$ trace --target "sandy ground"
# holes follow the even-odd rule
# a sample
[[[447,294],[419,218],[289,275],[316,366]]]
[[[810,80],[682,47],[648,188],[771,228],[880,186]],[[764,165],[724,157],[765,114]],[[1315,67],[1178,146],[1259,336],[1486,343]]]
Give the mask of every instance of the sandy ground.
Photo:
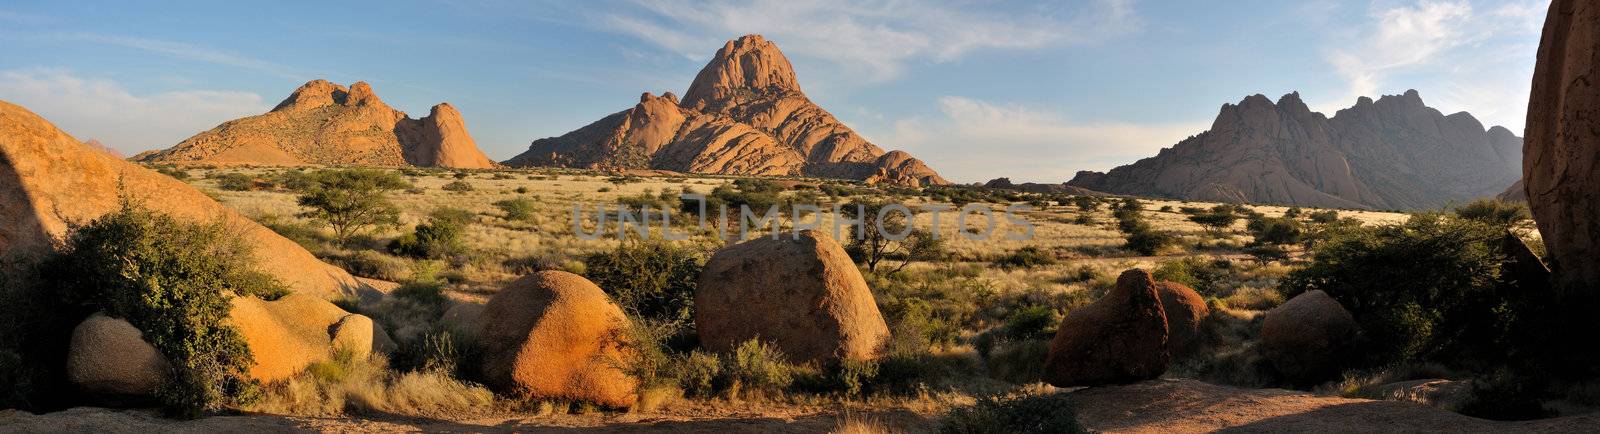
[[[1520,432],[1575,433],[1600,431],[1600,415],[1592,414],[1524,422],[1501,422],[1478,419],[1413,403],[1339,398],[1278,389],[1243,389],[1213,385],[1192,380],[1168,379],[1123,386],[1089,388],[1067,392],[1081,423],[1092,431],[1112,433],[1267,432],[1355,433],[1459,432]],[[703,415],[594,414],[449,420],[411,419],[375,415],[341,418],[308,418],[267,415],[221,416],[192,421],[164,420],[147,411],[82,407],[39,416],[17,411],[0,411],[0,432],[208,433],[213,432],[480,432],[810,433],[834,431],[848,421],[866,421],[894,432],[929,432],[937,429],[939,417],[903,409],[841,411],[824,409],[771,409]]]
[[[1304,432],[1322,433],[1491,432],[1600,432],[1600,415],[1586,415],[1522,422],[1500,422],[1474,418],[1413,403],[1339,398],[1278,389],[1243,389],[1213,385],[1192,380],[1155,380],[1133,385],[1082,389],[1069,393],[1081,422],[1091,430],[1111,433],[1178,432]]]

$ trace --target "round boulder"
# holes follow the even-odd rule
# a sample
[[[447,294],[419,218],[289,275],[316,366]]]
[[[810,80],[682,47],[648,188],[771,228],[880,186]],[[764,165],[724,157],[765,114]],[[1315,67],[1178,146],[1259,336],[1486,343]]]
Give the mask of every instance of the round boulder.
[[[1164,373],[1170,361],[1167,320],[1154,279],[1148,271],[1134,269],[1123,272],[1115,286],[1096,302],[1070,312],[1063,320],[1049,348],[1045,363],[1044,380],[1059,387],[1087,386],[1130,383],[1155,378]]]
[[[838,243],[825,234],[810,229],[796,233],[782,233],[777,238],[763,237],[724,247],[709,259],[699,279],[695,295],[695,322],[702,346],[712,351],[727,352],[746,341],[756,339],[769,343],[794,362],[828,362],[842,359],[869,360],[879,357],[890,333],[871,292],[855,264]]]
[[[253,354],[255,363],[249,370],[250,377],[266,382],[289,378],[315,362],[331,360],[335,346],[335,335],[339,336],[338,344],[360,356],[365,356],[373,351],[374,342],[386,341],[387,337],[366,317],[349,313],[323,299],[304,293],[294,293],[273,301],[267,301],[251,297],[234,297],[228,321],[238,331]]]
[[[1355,338],[1358,327],[1351,314],[1335,300],[1319,289],[1300,294],[1265,314],[1260,333],[1263,356],[1281,373],[1293,381],[1304,384],[1321,380],[1335,373],[1340,366],[1340,362]]]
[[[120,396],[151,396],[168,378],[171,367],[169,363],[159,351],[143,339],[141,331],[127,321],[96,313],[79,324],[72,332],[67,360],[67,372],[70,380],[92,394]]]
[[[513,281],[490,299],[476,322],[478,339],[483,349],[482,374],[489,384],[501,390],[526,397],[583,401],[616,407],[631,407],[637,400],[637,379],[622,369],[635,365],[628,319],[598,286],[583,277],[563,271],[541,271]]]
[[[1180,283],[1168,281],[1159,281],[1156,286],[1166,318],[1168,331],[1168,347],[1173,357],[1181,357],[1193,353],[1201,344],[1201,324],[1206,317],[1210,315],[1210,309],[1204,299],[1193,289]]]

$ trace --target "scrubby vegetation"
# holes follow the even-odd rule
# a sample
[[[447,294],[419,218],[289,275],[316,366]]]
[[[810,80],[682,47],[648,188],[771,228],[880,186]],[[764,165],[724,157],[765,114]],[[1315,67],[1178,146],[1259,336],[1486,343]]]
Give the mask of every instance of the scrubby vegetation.
[[[957,402],[978,404],[953,411],[942,421],[945,432],[985,432],[1077,427],[1061,395],[1021,393],[1037,382],[1050,340],[1062,318],[1103,295],[1120,271],[1137,267],[1199,291],[1212,313],[1202,321],[1201,350],[1173,362],[1169,375],[1248,387],[1289,387],[1259,353],[1262,313],[1309,289],[1322,289],[1349,308],[1362,326],[1360,345],[1341,376],[1365,389],[1426,374],[1477,381],[1477,401],[1467,412],[1503,419],[1536,415],[1539,401],[1570,388],[1528,380],[1552,340],[1527,332],[1549,324],[1533,311],[1542,301],[1504,279],[1502,245],[1506,231],[1527,231],[1526,209],[1490,201],[1409,218],[1392,214],[1089,196],[1045,195],[975,187],[939,187],[916,190],[813,180],[642,177],[577,171],[500,173],[412,170],[410,181],[385,171],[285,170],[247,174],[255,188],[213,193],[329,262],[359,275],[398,283],[381,303],[341,302],[371,317],[390,332],[400,348],[387,358],[338,357],[282,383],[266,385],[262,401],[234,409],[323,416],[371,412],[419,417],[471,414],[478,409],[568,408],[568,403],[521,402],[498,398],[476,385],[477,343],[445,318],[459,304],[480,303],[513,278],[538,270],[559,269],[585,275],[627,312],[641,362],[626,369],[642,379],[640,412],[696,401],[683,412],[736,400],[745,406],[934,405],[934,414]],[[706,257],[729,240],[692,226],[701,204],[678,196],[707,191],[706,217],[714,225],[737,225],[737,206],[776,207],[786,216],[800,203],[843,205],[842,217],[825,207],[815,214],[825,231],[837,219],[865,218],[870,228],[886,204],[933,200],[1001,207],[1024,202],[1048,210],[1023,216],[1039,228],[1031,240],[965,240],[949,213],[936,234],[925,215],[883,214],[888,232],[907,231],[905,241],[849,232],[840,240],[859,265],[892,334],[883,359],[820,366],[792,363],[774,347],[754,339],[723,355],[699,349],[693,326],[693,292]],[[598,201],[672,212],[673,229],[690,239],[629,236],[576,239],[570,218],[572,204]],[[202,186],[220,179],[215,169],[191,169]],[[715,221],[721,205],[734,207],[729,221]],[[471,195],[443,188],[456,182],[470,187]],[[574,412],[594,408],[572,402]]]
[[[46,286],[54,289],[63,301],[61,314],[82,319],[82,313],[98,311],[112,317],[125,319],[143,332],[143,337],[173,364],[172,380],[157,393],[164,407],[173,414],[190,417],[248,403],[257,397],[257,385],[246,377],[245,370],[254,360],[236,330],[224,324],[233,296],[276,298],[287,291],[270,277],[250,267],[251,249],[230,233],[224,224],[199,225],[178,221],[169,216],[147,210],[138,203],[125,201],[121,210],[72,229],[60,254],[46,261],[40,270]]]

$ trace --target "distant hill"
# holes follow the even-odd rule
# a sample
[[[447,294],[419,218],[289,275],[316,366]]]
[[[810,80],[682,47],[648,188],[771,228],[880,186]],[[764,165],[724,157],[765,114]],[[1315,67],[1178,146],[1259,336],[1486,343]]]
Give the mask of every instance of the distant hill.
[[[681,101],[671,91],[659,96],[644,92],[636,105],[561,136],[535,140],[527,151],[505,162],[509,166],[555,166],[601,169],[655,169],[691,173],[756,175],[796,175],[850,179],[905,185],[940,185],[949,183],[921,161],[902,151],[884,152],[807,98],[801,90],[790,63],[775,44],[758,35],[748,35],[727,42],[696,77]]]
[[[478,149],[458,111],[447,103],[435,105],[428,116],[415,120],[383,103],[366,82],[353,83],[349,88],[323,80],[314,80],[304,84],[268,113],[229,121],[192,137],[166,150],[142,153],[134,158],[138,161],[158,162],[246,163],[282,165],[322,164],[331,165],[416,166],[462,168],[491,168],[495,164]]]
[[[1384,96],[1375,101],[1365,97],[1330,118],[1308,109],[1297,92],[1285,95],[1275,103],[1259,93],[1223,107],[1210,129],[1147,158],[1105,172],[1081,172],[1067,184],[1109,193],[1197,200],[1287,204],[1304,206],[1410,210],[1434,208],[1497,195],[1521,178],[1522,140],[1504,127],[1487,128],[1466,111],[1446,116],[1424,104],[1416,90],[1399,95]]]

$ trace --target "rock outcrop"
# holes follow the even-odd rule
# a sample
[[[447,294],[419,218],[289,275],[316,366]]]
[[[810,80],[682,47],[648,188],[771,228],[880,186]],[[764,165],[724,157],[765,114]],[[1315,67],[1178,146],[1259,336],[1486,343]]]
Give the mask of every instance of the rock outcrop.
[[[229,121],[162,151],[139,155],[138,161],[284,165],[331,165],[416,166],[462,168],[492,168],[495,164],[478,149],[458,111],[447,103],[434,106],[428,116],[416,120],[384,103],[366,82],[353,83],[349,88],[323,80],[313,80],[303,85],[268,113]]]
[[[235,297],[226,323],[236,328],[254,356],[254,363],[249,370],[250,377],[266,382],[289,378],[316,362],[331,360],[338,350],[350,351],[355,357],[366,357],[374,351],[375,342],[388,341],[387,335],[368,318],[360,315],[348,313],[326,300],[303,294],[291,294],[277,300],[267,301],[251,297]]]
[[[168,379],[170,364],[158,350],[142,338],[142,332],[125,320],[96,313],[86,319],[73,330],[67,356],[67,373],[69,380],[91,394],[117,396],[152,396]]]
[[[1323,291],[1314,290],[1300,294],[1265,314],[1260,333],[1263,356],[1280,372],[1292,381],[1307,384],[1322,380],[1336,372],[1356,336],[1358,326],[1350,312]]]
[[[1173,357],[1182,357],[1190,354],[1200,346],[1202,339],[1201,323],[1210,315],[1210,309],[1205,300],[1194,289],[1179,283],[1167,281],[1158,281],[1156,286],[1166,319],[1168,331],[1168,347]]]
[[[1548,250],[1557,286],[1563,293],[1581,295],[1591,301],[1600,297],[1600,240],[1600,143],[1600,59],[1600,4],[1590,1],[1556,0],[1550,4],[1537,57],[1526,125],[1527,138],[1523,154],[1523,179],[1530,208]]]
[[[623,370],[635,364],[627,318],[599,287],[581,276],[561,271],[541,271],[521,278],[511,283],[490,299],[477,321],[477,335],[483,348],[482,374],[491,386],[520,396],[591,402],[614,407],[631,407],[637,400],[637,379]]]
[[[655,169],[689,173],[752,175],[795,175],[851,179],[913,186],[940,185],[949,183],[925,164],[901,151],[885,153],[807,98],[801,90],[791,65],[775,44],[757,35],[749,35],[727,42],[698,74],[681,102],[670,92],[660,96],[644,93],[635,107],[619,112],[562,136],[535,140],[527,151],[504,163],[511,166],[556,166],[598,169]]]
[[[1210,129],[1149,157],[1107,172],[1081,172],[1068,184],[1107,193],[1209,201],[1263,203],[1340,208],[1381,209],[1428,209],[1494,196],[1518,179],[1521,140],[1504,127],[1486,128],[1466,112],[1445,115],[1425,105],[1415,90],[1378,99],[1360,98],[1354,106],[1339,111],[1331,118],[1310,110],[1295,92],[1284,96],[1275,103],[1261,95],[1249,96],[1238,104],[1225,104]]]
[[[254,265],[297,292],[333,300],[372,293],[369,288],[341,269],[319,261],[302,247],[224,206],[182,182],[91,149],[33,113],[21,107],[0,100],[0,280],[21,281],[26,263],[53,252],[55,241],[65,235],[70,222],[85,223],[121,207],[120,194],[142,202],[144,206],[182,220],[206,223],[221,221],[235,230],[244,242],[254,247]]]
[[[1156,378],[1165,372],[1171,359],[1168,343],[1168,325],[1156,283],[1148,271],[1133,269],[1122,273],[1115,286],[1100,299],[1088,305],[1069,312],[1062,321],[1049,347],[1044,368],[1044,381],[1059,387],[1090,386],[1129,383]]]
[[[842,359],[869,360],[879,357],[888,338],[889,331],[870,290],[855,264],[840,245],[830,237],[817,231],[804,230],[797,233],[782,233],[777,238],[761,237],[723,248],[709,259],[699,279],[695,295],[695,324],[702,346],[713,351],[728,352],[749,339],[758,339],[772,345],[794,362],[830,362]]]

